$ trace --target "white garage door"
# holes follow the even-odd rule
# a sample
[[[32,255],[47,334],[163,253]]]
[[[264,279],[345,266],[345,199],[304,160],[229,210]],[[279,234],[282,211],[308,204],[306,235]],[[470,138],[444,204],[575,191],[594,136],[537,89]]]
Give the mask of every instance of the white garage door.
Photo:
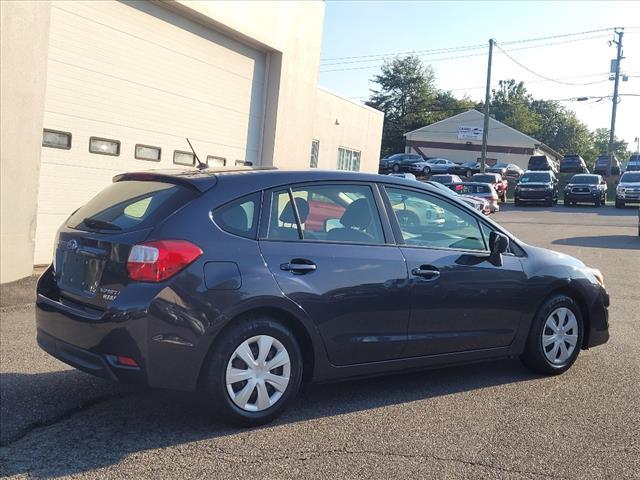
[[[47,91],[44,121],[44,128],[71,133],[71,149],[42,147],[35,258],[36,265],[51,261],[55,231],[68,215],[111,182],[112,177],[120,172],[174,167],[175,151],[190,151],[185,138],[190,138],[201,160],[211,156],[210,163],[226,162],[227,167],[245,161],[259,165],[263,119],[266,66],[266,54],[148,2],[123,3],[117,2],[53,2],[52,9]],[[90,137],[109,139],[120,142],[118,156],[89,153]],[[136,159],[136,144],[161,148],[160,162]]]

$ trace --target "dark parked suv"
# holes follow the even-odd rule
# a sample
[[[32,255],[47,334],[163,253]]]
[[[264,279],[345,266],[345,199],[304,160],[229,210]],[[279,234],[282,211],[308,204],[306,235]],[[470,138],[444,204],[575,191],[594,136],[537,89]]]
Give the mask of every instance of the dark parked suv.
[[[621,165],[618,159],[613,155],[600,155],[596,161],[594,166],[593,173],[602,175],[603,176],[607,176],[607,172],[609,164],[611,164],[611,175],[620,175],[621,171]]]
[[[290,404],[302,382],[336,380],[516,355],[535,371],[553,375],[567,371],[582,350],[608,341],[608,298],[600,272],[571,257],[525,244],[479,213],[436,187],[400,178],[352,172],[290,171],[207,171],[127,173],[114,178],[114,183],[72,214],[56,233],[54,262],[38,280],[36,305],[37,339],[44,351],[90,374],[162,388],[196,391],[221,418],[248,426],[270,421]]]
[[[559,173],[558,172],[558,168],[556,162],[545,155],[537,155],[535,156],[531,156],[529,160],[527,170],[534,171],[551,171],[555,174]]]
[[[560,162],[560,166],[559,171],[562,173],[589,173],[589,171],[584,160],[581,156],[577,155],[565,155]]]
[[[516,206],[526,203],[542,203],[549,207],[558,202],[558,180],[552,171],[526,171],[521,178],[515,188],[514,195],[514,202]]]
[[[593,203],[597,208],[606,204],[607,185],[602,176],[593,174],[578,174],[573,176],[569,182],[565,187],[564,192],[564,205],[568,206],[584,202]]]

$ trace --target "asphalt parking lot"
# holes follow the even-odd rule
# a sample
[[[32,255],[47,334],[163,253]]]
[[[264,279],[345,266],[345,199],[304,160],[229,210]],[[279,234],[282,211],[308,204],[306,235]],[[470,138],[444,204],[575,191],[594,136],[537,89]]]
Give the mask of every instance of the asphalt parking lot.
[[[508,205],[494,218],[525,242],[571,254],[603,272],[611,298],[611,340],[606,345],[582,352],[576,364],[564,375],[551,378],[530,374],[516,359],[344,383],[306,387],[292,408],[273,425],[245,431],[213,422],[197,398],[177,393],[130,389],[75,371],[36,348],[33,306],[29,305],[32,280],[3,289],[0,328],[1,476],[103,478],[330,478],[640,478],[640,267],[640,239],[637,235],[637,210],[587,207],[518,208]]]

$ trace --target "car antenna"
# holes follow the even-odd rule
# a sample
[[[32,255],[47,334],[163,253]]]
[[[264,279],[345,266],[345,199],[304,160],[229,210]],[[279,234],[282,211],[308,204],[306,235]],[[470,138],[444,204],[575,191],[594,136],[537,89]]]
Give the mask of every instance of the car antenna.
[[[186,139],[194,155],[194,157],[198,164],[196,167],[199,170],[203,170],[208,168],[208,165],[202,162],[199,158],[188,137]]]

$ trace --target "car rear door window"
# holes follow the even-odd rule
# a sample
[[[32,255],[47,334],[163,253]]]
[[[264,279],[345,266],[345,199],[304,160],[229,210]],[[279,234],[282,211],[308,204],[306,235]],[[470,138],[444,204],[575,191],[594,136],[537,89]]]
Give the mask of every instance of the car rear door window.
[[[394,187],[385,188],[402,236],[402,241],[407,245],[423,247],[463,250],[470,250],[487,251],[486,244],[478,220],[472,215],[462,209],[432,195]]]
[[[381,222],[371,187],[365,185],[323,184],[308,185],[274,192],[272,196],[266,238],[274,240],[290,240],[376,244],[385,244]]]
[[[226,204],[213,211],[211,215],[214,222],[223,230],[229,233],[247,238],[256,238],[257,231],[259,204],[261,196],[259,191]]]

